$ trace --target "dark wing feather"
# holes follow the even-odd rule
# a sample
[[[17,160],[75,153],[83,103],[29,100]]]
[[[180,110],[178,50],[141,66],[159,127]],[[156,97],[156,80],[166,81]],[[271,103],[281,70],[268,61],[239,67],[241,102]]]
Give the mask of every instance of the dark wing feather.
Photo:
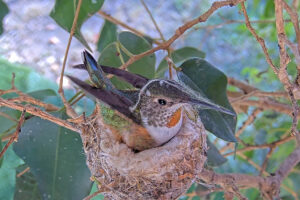
[[[124,70],[118,68],[101,65],[97,65],[100,66],[105,73],[112,74],[117,76],[134,86],[136,88],[142,88],[149,80],[149,79],[140,75],[134,74]],[[87,70],[86,66],[84,64],[81,64],[73,66],[73,68],[78,69],[82,69]]]
[[[74,77],[67,75],[68,79],[69,78],[77,85],[83,90],[87,93],[91,95],[102,102],[108,105],[113,109],[116,110],[121,113],[128,117],[138,124],[140,124],[140,120],[135,117],[129,109],[129,107],[134,105],[134,103],[128,98],[124,96],[122,96],[118,94],[113,91],[106,90],[102,88],[98,88],[91,86],[88,84]]]

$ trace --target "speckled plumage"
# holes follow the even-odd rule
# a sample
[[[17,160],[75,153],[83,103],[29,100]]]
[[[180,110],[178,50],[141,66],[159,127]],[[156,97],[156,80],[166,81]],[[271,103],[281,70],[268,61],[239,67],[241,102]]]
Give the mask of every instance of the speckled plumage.
[[[94,58],[86,50],[83,52],[84,64],[75,66],[75,68],[84,69],[89,72],[93,85],[90,85],[72,76],[68,76],[71,80],[79,86],[86,92],[123,115],[129,123],[120,123],[119,121],[107,124],[113,134],[114,134],[130,147],[137,150],[143,150],[159,146],[167,142],[179,132],[183,124],[183,119],[186,114],[190,118],[197,119],[197,114],[194,110],[194,105],[200,106],[204,109],[212,109],[232,115],[232,112],[211,102],[205,98],[183,85],[175,81],[158,79],[150,80],[144,77],[127,71],[112,67],[98,65]],[[126,81],[137,89],[130,91],[118,90],[106,77],[106,73],[113,74]]]

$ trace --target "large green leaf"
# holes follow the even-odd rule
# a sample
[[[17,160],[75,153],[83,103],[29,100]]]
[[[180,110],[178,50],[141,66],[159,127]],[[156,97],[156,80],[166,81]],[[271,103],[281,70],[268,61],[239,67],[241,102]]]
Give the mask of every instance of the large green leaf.
[[[3,22],[2,22],[4,17],[6,16],[6,13],[7,15],[9,11],[7,5],[1,0],[0,1],[0,35],[2,34],[3,30]]]
[[[193,47],[183,47],[172,52],[171,55],[172,60],[176,66],[178,66],[182,64],[186,59],[194,57],[204,58],[205,57],[205,53]],[[168,68],[168,64],[166,60],[165,61],[166,56],[160,63],[155,73],[155,77],[157,78],[161,78],[165,76],[164,75],[166,71]]]
[[[54,90],[50,89],[42,89],[44,90],[39,90],[27,93],[30,96],[36,99],[43,100],[47,98],[48,97],[52,96],[56,96],[57,94]]]
[[[0,151],[1,151],[3,147],[1,137],[0,140]],[[1,168],[3,161],[3,157],[1,157],[0,160],[0,168]]]
[[[0,58],[0,89],[10,89],[11,87],[12,73],[15,73],[15,86],[20,90],[24,92],[28,92],[46,89],[51,89],[56,90],[58,89],[57,85],[53,82],[49,81],[45,79],[41,76],[28,67],[25,67],[21,65],[9,63],[8,61]]]
[[[144,52],[151,49],[152,47],[147,40],[142,37],[136,35],[131,32],[122,32],[118,35],[118,39],[121,44],[131,53],[136,55]],[[129,66],[128,69],[131,72],[142,75],[148,78],[154,78],[155,68],[155,63],[156,59],[155,54],[151,54],[151,55],[146,56],[141,59],[138,60]],[[129,57],[124,51],[123,55],[125,62],[129,59]]]
[[[58,126],[55,124],[37,117],[34,117],[25,122],[20,135],[18,143],[13,144],[16,152],[26,163],[30,168],[30,170],[37,180],[40,193],[44,199],[81,199],[89,194],[91,183],[89,179],[90,173],[85,163],[85,158],[80,137],[78,134],[65,128]],[[56,116],[64,119],[66,116],[61,112],[57,112]]]
[[[14,152],[12,148],[12,146],[10,146],[6,152],[5,151],[3,162],[0,168],[0,199],[7,200],[12,200],[14,196],[15,187],[16,181],[16,168],[24,163]]]
[[[183,71],[178,72],[178,76],[179,80],[189,86],[194,90],[198,91],[202,95],[209,99],[213,102],[226,108],[233,111],[233,109],[230,104],[228,100],[226,92],[227,82],[227,78],[224,73],[219,70],[206,61],[202,59],[197,58],[193,58],[184,62],[180,67]],[[201,119],[206,129],[218,137],[227,141],[232,142],[237,142],[234,136],[236,124],[236,117],[215,111],[216,110],[203,110],[199,109],[199,114]]]
[[[105,22],[102,28],[99,39],[97,44],[97,48],[99,52],[103,51],[103,49],[113,42],[117,41],[117,29],[116,25],[107,20],[105,20]]]
[[[19,177],[17,177],[16,184],[14,200],[40,200],[42,199],[40,193],[38,189],[38,184],[35,178],[31,172],[29,171]],[[19,173],[26,169],[27,165],[23,165],[19,167],[18,166],[17,172]]]
[[[214,167],[216,166],[220,166],[221,165],[227,161],[227,159],[221,155],[216,146],[213,143],[212,144],[208,138],[207,141],[208,148],[207,155],[207,164]]]
[[[78,2],[78,0],[56,0],[55,5],[55,6],[51,12],[50,16],[63,28],[69,32],[70,32],[73,22]],[[87,43],[82,35],[80,31],[82,24],[102,7],[104,0],[84,0],[81,5],[76,28],[75,31],[75,37],[84,45],[89,49],[90,49]]]

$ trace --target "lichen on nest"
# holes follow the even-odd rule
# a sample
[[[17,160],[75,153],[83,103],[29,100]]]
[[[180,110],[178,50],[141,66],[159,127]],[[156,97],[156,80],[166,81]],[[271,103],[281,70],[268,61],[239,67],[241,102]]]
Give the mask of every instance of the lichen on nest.
[[[206,158],[206,152],[207,150],[205,129],[200,119],[195,122],[185,116],[183,126],[178,134],[168,142],[162,146],[146,150],[136,153],[124,144],[112,137],[111,129],[107,128],[101,115],[98,114],[89,119],[90,124],[81,134],[87,159],[87,164],[95,180],[99,183],[99,187],[103,192],[104,196],[108,199],[176,199],[186,191],[195,181],[197,176],[203,169]]]

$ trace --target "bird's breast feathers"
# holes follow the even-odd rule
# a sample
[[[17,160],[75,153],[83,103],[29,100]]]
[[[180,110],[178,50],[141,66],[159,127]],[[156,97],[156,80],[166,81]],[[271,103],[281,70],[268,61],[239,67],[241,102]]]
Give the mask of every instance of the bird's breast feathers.
[[[178,108],[171,116],[166,126],[156,126],[150,125],[146,123],[144,125],[146,129],[147,129],[149,133],[153,138],[157,144],[157,146],[158,146],[168,141],[178,133],[182,125],[183,117],[182,108]]]

